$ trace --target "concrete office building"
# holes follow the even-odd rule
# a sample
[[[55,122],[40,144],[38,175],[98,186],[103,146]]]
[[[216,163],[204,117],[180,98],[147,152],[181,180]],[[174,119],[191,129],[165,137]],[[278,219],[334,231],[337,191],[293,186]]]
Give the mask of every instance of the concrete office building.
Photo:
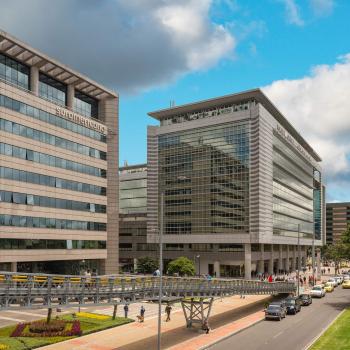
[[[118,95],[79,73],[27,45],[5,32],[0,31],[0,222],[0,270],[39,271],[77,273],[82,269],[95,268],[101,273],[118,273],[118,194],[119,190],[118,169]]]
[[[333,244],[339,242],[341,236],[347,228],[350,223],[350,202],[341,202],[337,203],[326,203],[326,244]]]
[[[323,210],[324,197],[319,156],[264,94],[259,89],[148,113],[160,122],[160,126],[148,126],[147,244],[156,244],[159,239],[161,194],[164,194],[164,244],[196,260],[197,271],[218,276],[244,276],[249,279],[252,272],[290,271],[296,269],[298,253],[297,248],[299,229],[301,264],[305,264],[307,249],[311,247],[313,239],[316,247],[322,245],[324,237]]]

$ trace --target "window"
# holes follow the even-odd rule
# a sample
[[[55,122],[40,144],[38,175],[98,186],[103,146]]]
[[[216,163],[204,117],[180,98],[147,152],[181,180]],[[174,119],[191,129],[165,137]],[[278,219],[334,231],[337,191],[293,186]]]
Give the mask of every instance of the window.
[[[78,113],[83,115],[87,117],[97,117],[98,115],[98,101],[93,98],[78,91],[75,91],[74,106],[74,110]]]
[[[27,90],[29,89],[29,67],[19,62],[0,53],[0,78]]]
[[[30,194],[27,194],[27,204],[30,205],[34,205],[34,195]]]

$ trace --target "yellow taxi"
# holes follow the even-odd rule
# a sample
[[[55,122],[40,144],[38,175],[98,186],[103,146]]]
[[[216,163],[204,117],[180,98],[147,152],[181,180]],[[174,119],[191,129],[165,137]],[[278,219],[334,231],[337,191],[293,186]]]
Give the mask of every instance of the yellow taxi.
[[[334,291],[334,287],[331,283],[327,282],[324,287],[324,290],[327,292],[332,292]]]
[[[345,280],[342,285],[342,288],[345,289],[350,289],[350,280]]]

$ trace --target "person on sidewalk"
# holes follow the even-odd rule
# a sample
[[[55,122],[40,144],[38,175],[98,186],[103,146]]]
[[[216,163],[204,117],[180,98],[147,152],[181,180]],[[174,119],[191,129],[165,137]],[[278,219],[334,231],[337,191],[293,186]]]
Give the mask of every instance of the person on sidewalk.
[[[170,316],[172,308],[169,303],[168,303],[165,309],[166,315],[167,315],[166,322],[170,321]]]
[[[207,334],[209,333],[210,329],[207,317],[204,321],[202,328],[206,333]]]
[[[129,307],[128,304],[125,304],[124,307],[124,317],[127,318],[128,316]]]
[[[143,305],[142,304],[140,311],[140,319],[139,317],[140,322],[144,322],[145,309]]]

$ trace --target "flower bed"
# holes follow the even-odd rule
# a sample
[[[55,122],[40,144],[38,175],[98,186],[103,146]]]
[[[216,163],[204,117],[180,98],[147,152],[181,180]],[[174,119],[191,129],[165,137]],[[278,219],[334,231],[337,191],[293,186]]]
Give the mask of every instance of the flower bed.
[[[22,323],[18,324],[12,333],[10,337],[61,337],[80,336],[82,333],[79,320],[71,321],[56,320],[48,324],[43,321],[37,321],[29,323]]]
[[[107,320],[111,319],[111,317],[107,315],[98,314],[92,313],[82,312],[78,312],[80,313],[76,313],[76,316],[86,318],[90,318],[100,320]]]
[[[8,350],[9,348],[7,345],[3,344],[0,343],[0,350]]]

